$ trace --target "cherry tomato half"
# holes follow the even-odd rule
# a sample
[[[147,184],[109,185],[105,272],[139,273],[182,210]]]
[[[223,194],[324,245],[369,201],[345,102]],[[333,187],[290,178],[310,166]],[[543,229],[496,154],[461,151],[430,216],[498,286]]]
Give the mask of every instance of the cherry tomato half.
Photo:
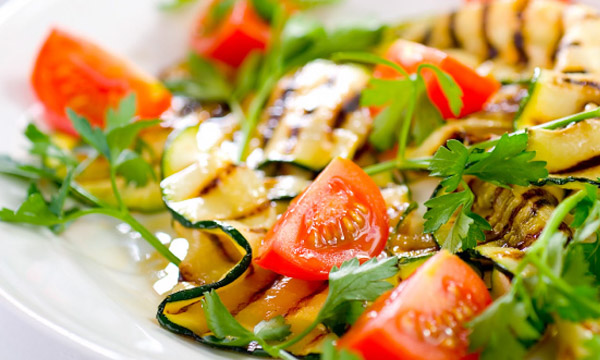
[[[132,92],[136,94],[137,108],[137,115],[142,118],[157,118],[171,105],[171,94],[158,80],[145,73],[129,62],[112,54],[88,41],[57,29],[53,29],[43,45],[37,57],[31,79],[33,88],[40,102],[44,105],[46,120],[53,129],[75,134],[75,131],[66,116],[66,108],[70,108],[90,121],[94,125],[103,126],[105,114],[108,108],[117,106],[122,98]]]
[[[389,223],[384,200],[379,189],[372,179],[360,168],[350,160],[335,158],[306,190],[294,200],[288,209],[279,219],[266,236],[255,261],[260,266],[284,275],[307,280],[324,280],[333,266],[339,266],[345,261],[355,258],[365,261],[381,252],[387,242],[389,230]]]
[[[200,55],[237,68],[252,51],[262,51],[266,49],[270,41],[271,31],[269,24],[259,16],[253,7],[251,0],[239,0],[235,1],[223,19],[214,19],[214,10],[219,4],[221,0],[212,0],[202,9],[191,37],[191,47]]]
[[[456,256],[445,251],[441,251],[418,268],[415,273],[392,290],[375,301],[339,341],[338,347],[351,349],[361,354],[365,360],[396,359],[431,360],[478,359],[478,354],[468,354],[468,331],[463,325],[487,307],[492,300],[487,288],[476,272]]]
[[[419,65],[426,63],[435,65],[450,75],[462,89],[463,93],[462,98],[464,105],[458,117],[460,118],[472,113],[482,110],[483,106],[492,95],[497,92],[501,84],[493,78],[480,76],[476,71],[463,64],[440,50],[405,40],[397,40],[388,49],[385,56],[388,60],[398,63],[409,73],[415,73]],[[448,100],[443,92],[438,80],[432,70],[424,68],[423,73],[426,84],[429,98],[438,108],[445,119],[457,117],[451,111]],[[397,78],[401,76],[397,71],[387,66],[376,66],[374,77],[389,79]]]

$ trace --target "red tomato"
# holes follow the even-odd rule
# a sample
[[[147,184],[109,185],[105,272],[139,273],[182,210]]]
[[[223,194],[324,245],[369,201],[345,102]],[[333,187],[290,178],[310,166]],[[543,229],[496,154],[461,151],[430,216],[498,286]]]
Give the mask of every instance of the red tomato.
[[[124,96],[131,92],[136,93],[137,107],[137,115],[143,118],[157,118],[171,105],[171,95],[158,80],[148,75],[127,61],[112,54],[92,43],[57,29],[53,29],[39,52],[31,78],[33,88],[39,100],[45,106],[46,120],[52,128],[75,135],[75,131],[64,113],[67,107],[84,116],[94,125],[103,126],[106,110],[110,107],[115,107]]]
[[[462,117],[481,110],[486,102],[502,85],[493,78],[480,76],[472,69],[456,60],[440,50],[405,40],[396,40],[388,50],[385,57],[405,68],[407,72],[412,73],[416,72],[419,65],[426,63],[435,65],[453,77],[462,90],[464,106],[458,117]],[[433,71],[426,68],[423,72],[429,97],[439,110],[445,119],[457,117],[452,113],[447,99]],[[387,66],[377,66],[375,70],[375,77],[384,78],[397,78],[401,76],[398,72]]]
[[[361,354],[365,360],[396,359],[427,360],[478,359],[478,354],[468,354],[468,331],[463,325],[487,307],[492,300],[487,288],[478,275],[465,263],[456,256],[442,250],[417,269],[415,273],[393,290],[379,298],[357,321],[339,341],[338,347],[351,349]]]
[[[234,3],[225,18],[217,22],[212,17],[213,10],[221,0],[211,0],[201,12],[192,34],[191,47],[201,56],[222,62],[233,67],[238,67],[251,52],[256,50],[261,51],[265,50],[270,40],[271,35],[270,26],[256,12],[252,5],[250,0],[239,0]]]
[[[361,262],[379,254],[383,249],[388,239],[389,225],[385,202],[378,187],[366,173],[350,160],[335,158],[305,191],[297,197],[268,233],[258,252],[255,262],[262,267],[284,275],[307,280],[326,280],[331,268],[353,258],[358,258]]]

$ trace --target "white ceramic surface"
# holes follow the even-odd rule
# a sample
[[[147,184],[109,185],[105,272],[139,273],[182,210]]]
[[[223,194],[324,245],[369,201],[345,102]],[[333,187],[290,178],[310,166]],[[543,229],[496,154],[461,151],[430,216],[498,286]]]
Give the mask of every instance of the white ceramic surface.
[[[140,265],[150,252],[148,246],[136,239],[116,231],[116,222],[101,217],[78,222],[59,238],[48,231],[0,223],[0,307],[7,315],[0,320],[0,358],[25,359],[200,359],[231,358],[236,355],[211,350],[161,329],[153,318],[161,297],[151,288],[155,277]],[[90,38],[112,50],[127,56],[144,68],[155,73],[184,54],[186,36],[193,9],[174,14],[158,11],[156,1],[144,0],[13,0],[0,7],[0,153],[22,154],[25,143],[20,135],[26,119],[25,112],[34,102],[27,78],[37,49],[51,25],[57,25]],[[348,0],[342,4],[319,11],[319,16],[335,21],[350,18],[380,17],[386,20],[398,19],[433,10],[440,11],[457,4],[459,0]],[[15,208],[23,198],[25,185],[12,179],[0,177],[0,206]]]

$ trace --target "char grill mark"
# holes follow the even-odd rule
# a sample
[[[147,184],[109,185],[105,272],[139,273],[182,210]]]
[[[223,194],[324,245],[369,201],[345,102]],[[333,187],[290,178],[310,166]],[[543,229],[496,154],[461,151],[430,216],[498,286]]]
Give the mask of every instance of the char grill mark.
[[[201,197],[206,195],[213,190],[217,188],[222,181],[222,179],[228,176],[233,173],[236,169],[235,165],[230,163],[219,171],[214,178],[198,191],[197,197]]]
[[[486,2],[482,6],[482,25],[484,40],[486,44],[487,50],[487,58],[492,59],[496,58],[499,54],[498,50],[494,47],[490,41],[488,34],[488,19],[490,12],[490,4]]]

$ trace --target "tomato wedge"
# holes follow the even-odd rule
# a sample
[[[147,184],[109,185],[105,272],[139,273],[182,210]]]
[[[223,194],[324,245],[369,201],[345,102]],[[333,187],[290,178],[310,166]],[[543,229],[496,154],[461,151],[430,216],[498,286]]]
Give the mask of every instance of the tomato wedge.
[[[53,129],[76,134],[65,113],[67,107],[84,116],[94,125],[102,126],[107,108],[116,107],[123,97],[132,92],[136,94],[137,106],[137,115],[142,118],[157,118],[171,105],[171,95],[158,80],[145,73],[127,61],[112,54],[88,41],[58,29],[53,29],[43,45],[37,57],[31,79],[33,88],[39,100],[44,106],[46,120]]]
[[[192,33],[191,46],[199,55],[221,62],[233,67],[237,68],[252,51],[262,51],[266,49],[270,41],[271,31],[269,24],[260,17],[254,9],[250,0],[239,0],[235,1],[223,19],[214,19],[215,10],[221,0],[213,0],[206,5],[201,12]]]
[[[397,40],[388,49],[385,56],[388,60],[398,63],[409,73],[415,73],[419,65],[426,63],[435,65],[450,75],[462,89],[464,105],[458,117],[459,118],[481,110],[487,101],[502,85],[493,78],[480,76],[477,72],[448,55],[445,52],[416,43],[404,40]],[[445,119],[456,118],[450,108],[449,103],[433,71],[429,69],[424,69],[423,74],[426,84],[429,98],[436,106]],[[401,77],[398,72],[387,66],[380,65],[376,67],[374,76],[379,78],[390,79]]]
[[[356,258],[363,262],[379,254],[383,249],[388,239],[389,225],[385,202],[377,185],[364,171],[350,160],[335,158],[306,190],[296,198],[268,233],[258,252],[255,262],[262,267],[287,276],[308,280],[325,280],[333,266],[339,266],[345,261]]]
[[[415,273],[393,290],[375,301],[339,341],[337,346],[351,349],[363,355],[365,360],[396,359],[427,360],[478,359],[478,354],[468,354],[468,331],[463,325],[487,307],[492,300],[487,288],[476,272],[456,256],[445,251],[441,251],[418,268]]]

